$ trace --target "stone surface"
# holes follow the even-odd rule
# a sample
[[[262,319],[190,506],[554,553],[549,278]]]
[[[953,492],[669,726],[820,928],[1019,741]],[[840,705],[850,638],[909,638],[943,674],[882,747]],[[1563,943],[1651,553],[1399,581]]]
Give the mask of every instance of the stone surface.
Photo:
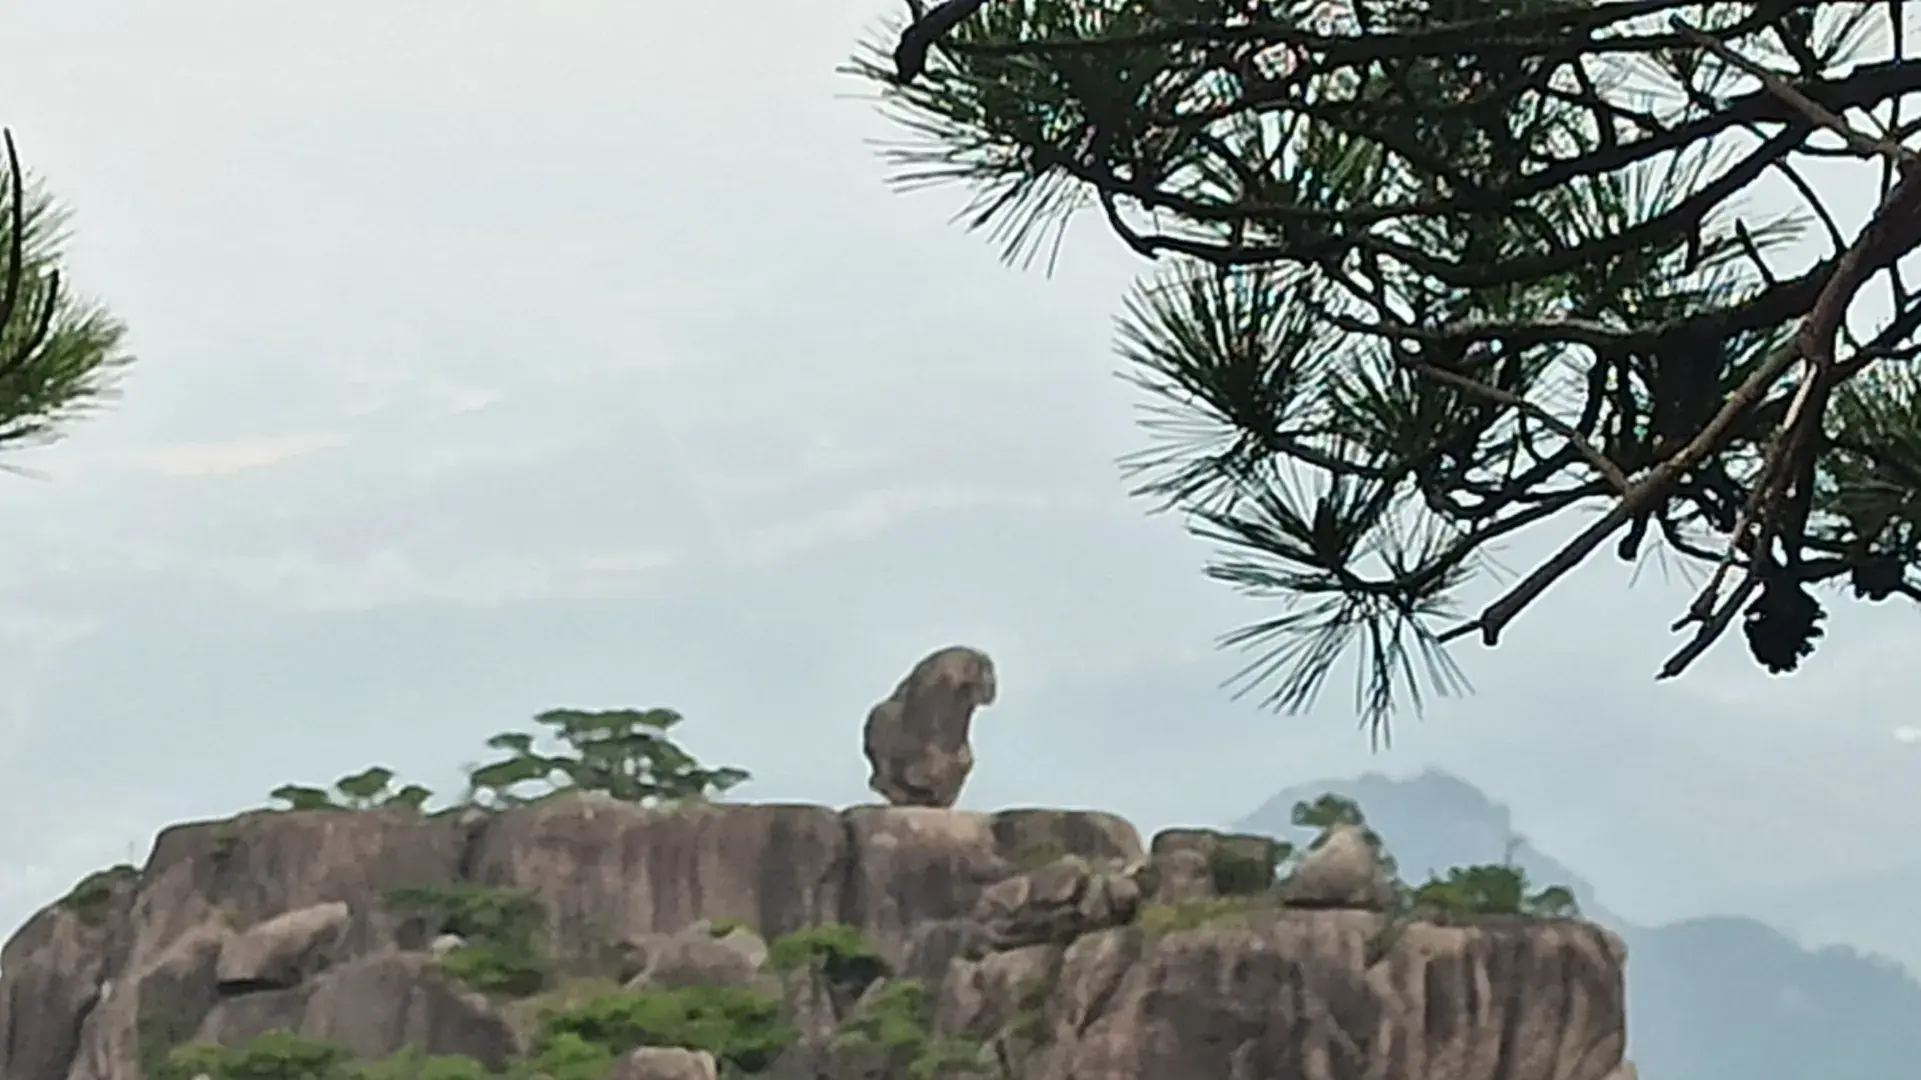
[[[622,970],[626,989],[637,992],[682,989],[695,986],[746,986],[756,983],[767,955],[767,945],[756,933],[743,927],[734,928],[724,935],[716,936],[705,919],[675,934],[655,934],[632,941],[632,974]]]
[[[1480,1080],[1493,1076],[1532,1080],[1607,1080],[1621,1062],[1625,1039],[1621,943],[1605,930],[1573,921],[1491,920],[1472,927],[1407,926],[1381,963],[1368,968],[1362,960],[1385,917],[1360,910],[1273,911],[1156,937],[1131,927],[1089,935],[1068,947],[1044,1012],[1047,1034],[1024,1074],[1037,1080],[1184,1080],[1201,1077],[1258,1080],[1361,1077]]]
[[[524,1047],[511,1009],[453,983],[435,964],[436,925],[382,902],[398,885],[486,885],[531,892],[547,911],[545,942],[560,970],[613,975],[591,966],[622,957],[638,989],[749,980],[781,994],[814,1042],[780,1060],[806,1080],[898,1079],[899,1061],[832,1049],[835,1027],[888,984],[828,987],[817,972],[781,979],[754,972],[768,940],[809,925],[838,921],[857,928],[879,949],[895,978],[923,981],[940,1035],[973,1047],[1014,1080],[1318,1080],[1351,1076],[1398,1080],[1622,1080],[1622,948],[1606,932],[1573,920],[1476,919],[1451,927],[1414,922],[1383,938],[1384,916],[1350,907],[1286,908],[1273,896],[1168,895],[1155,920],[1128,922],[1144,851],[1133,826],[1110,815],[1044,809],[985,814],[928,808],[709,805],[671,811],[565,798],[472,820],[387,813],[273,813],[167,830],[147,867],[80,906],[53,905],[29,921],[0,952],[0,1072],[6,1080],[138,1080],[175,1043],[211,1039],[235,1044],[274,1027],[336,1042],[371,1060],[411,1045],[497,1064]],[[1296,899],[1355,900],[1354,853],[1336,836]],[[1222,839],[1156,840],[1155,870],[1183,864],[1198,881]],[[720,919],[744,925],[716,939],[710,931]]]
[[[872,707],[864,727],[864,751],[870,765],[869,787],[892,805],[945,808],[953,806],[974,764],[968,733],[975,708],[994,702],[997,690],[992,660],[980,650],[956,646],[938,650],[920,661],[887,699]]]
[[[378,1060],[412,1045],[429,1054],[460,1054],[498,1069],[519,1047],[511,1022],[482,995],[467,990],[441,973],[430,957],[417,953],[382,952],[341,964],[297,987],[222,997],[208,1013],[191,1040],[238,1046],[267,1031],[284,1030],[343,1046],[363,1060]]]
[[[1282,888],[1282,897],[1289,906],[1305,908],[1347,908],[1379,911],[1392,901],[1391,884],[1363,828],[1351,825],[1339,825],[1331,829],[1321,847],[1306,854]]]
[[[623,1057],[609,1076],[607,1080],[717,1080],[717,1065],[712,1055],[706,1051],[661,1047],[642,1047]]]
[[[1199,851],[1190,849],[1177,849],[1156,853],[1151,859],[1154,886],[1151,899],[1154,903],[1168,905],[1199,903],[1213,898],[1217,895],[1213,886],[1210,866],[1206,855]]]
[[[1131,922],[1140,906],[1141,892],[1132,878],[1118,869],[1101,870],[1084,858],[1069,855],[1001,881],[984,890],[972,918],[986,929],[990,948],[1010,949],[1039,944],[1065,944],[1089,932]]]
[[[350,909],[345,903],[334,901],[286,912],[225,940],[217,962],[217,984],[223,991],[291,988],[332,964],[336,948],[350,924]]]

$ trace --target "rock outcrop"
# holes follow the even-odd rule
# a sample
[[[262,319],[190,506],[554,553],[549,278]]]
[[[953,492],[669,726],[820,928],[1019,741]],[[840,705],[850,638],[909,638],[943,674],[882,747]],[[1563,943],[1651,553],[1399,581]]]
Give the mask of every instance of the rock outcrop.
[[[938,650],[919,662],[888,698],[873,707],[864,726],[864,749],[871,768],[869,787],[893,806],[953,807],[975,762],[968,737],[974,709],[995,701],[996,679],[991,658],[978,650],[958,646]]]
[[[530,1053],[530,1019],[588,994],[662,995],[702,986],[776,1003],[797,1038],[773,1048],[630,1047],[606,1067],[617,1080],[710,1080],[752,1060],[763,1075],[800,1080],[937,1076],[1005,1080],[1609,1080],[1623,1075],[1623,948],[1608,932],[1580,921],[1492,917],[1391,925],[1363,889],[1319,890],[1319,907],[1291,906],[1248,839],[1189,831],[1157,841],[1151,859],[1131,825],[1110,815],[1041,809],[982,814],[927,808],[714,805],[658,810],[567,796],[477,819],[393,811],[263,813],[166,830],[146,867],[96,880],[35,916],[0,952],[0,1076],[8,1080],[141,1080],[184,1043],[239,1045],[275,1029],[334,1044],[368,1061],[406,1051],[465,1055],[492,1069]],[[475,950],[515,970],[514,897],[527,897],[545,976],[538,990],[476,980]],[[457,917],[396,900],[423,891],[485,912]],[[1347,858],[1332,841],[1318,855]]]
[[[1303,908],[1347,908],[1378,911],[1387,908],[1393,897],[1392,884],[1363,828],[1351,825],[1338,825],[1329,831],[1321,846],[1307,854],[1281,891],[1287,905]]]

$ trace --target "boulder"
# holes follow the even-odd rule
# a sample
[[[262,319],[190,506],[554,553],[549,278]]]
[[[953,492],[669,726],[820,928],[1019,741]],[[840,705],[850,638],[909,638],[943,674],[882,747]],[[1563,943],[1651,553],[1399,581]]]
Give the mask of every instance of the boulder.
[[[513,1025],[482,995],[466,989],[443,974],[431,958],[419,953],[384,952],[333,967],[298,987],[258,992],[220,999],[201,1024],[194,1040],[241,1046],[266,1031],[284,1030],[344,1047],[361,1060],[380,1060],[411,1046],[431,1055],[465,1055],[497,1070],[520,1048]]]
[[[1176,849],[1153,855],[1151,859],[1153,889],[1151,897],[1152,902],[1165,905],[1177,905],[1203,902],[1216,896],[1208,858],[1202,852],[1190,849]]]
[[[1155,835],[1150,850],[1163,902],[1190,902],[1228,894],[1244,895],[1265,892],[1274,885],[1274,872],[1288,846],[1266,835],[1186,828],[1165,830]]]
[[[934,1026],[940,1032],[969,1034],[990,1038],[1018,1027],[1025,1034],[1037,1034],[1064,952],[1059,945],[1034,945],[993,953],[978,960],[954,962],[939,985],[934,1012]]]
[[[957,646],[938,650],[920,661],[887,699],[872,707],[864,728],[864,750],[871,767],[869,787],[893,806],[953,807],[974,763],[968,736],[973,711],[996,700],[996,680],[991,658],[978,650]]]
[[[1117,869],[1101,870],[1082,857],[1070,855],[1004,880],[984,889],[972,918],[986,929],[990,945],[996,949],[1011,949],[1040,944],[1065,944],[1084,934],[1131,922],[1140,907],[1141,891],[1131,876]]]
[[[1282,899],[1290,906],[1302,908],[1347,908],[1377,911],[1385,909],[1393,899],[1392,885],[1363,827],[1343,824],[1333,827],[1320,847],[1307,853],[1282,888]]]
[[[1041,1046],[1022,1073],[1031,1080],[1187,1080],[1215,1077],[1418,1077],[1422,1080],[1616,1080],[1625,1042],[1623,947],[1611,933],[1582,922],[1494,919],[1456,927],[1415,922],[1403,928],[1381,962],[1370,967],[1363,959],[1386,923],[1386,916],[1364,911],[1276,909],[1155,937],[1132,927],[1089,934],[1067,948],[1043,1010]]]
[[[285,912],[226,940],[219,955],[216,979],[222,992],[291,988],[332,964],[336,949],[350,922],[349,905],[336,901]]]
[[[606,1080],[717,1080],[717,1065],[713,1055],[706,1051],[675,1047],[643,1047],[633,1051],[621,1059]]]
[[[675,990],[698,986],[747,986],[756,983],[768,952],[766,943],[752,931],[740,926],[716,937],[710,923],[704,919],[678,933],[652,935],[631,941],[632,972],[621,971],[627,991]]]

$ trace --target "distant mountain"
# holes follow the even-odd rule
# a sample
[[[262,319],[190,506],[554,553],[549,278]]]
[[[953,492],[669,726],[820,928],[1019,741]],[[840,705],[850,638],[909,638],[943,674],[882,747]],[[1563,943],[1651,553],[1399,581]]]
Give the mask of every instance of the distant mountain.
[[[1915,917],[1915,898],[1921,895],[1921,863],[1910,863],[1870,872],[1838,876],[1817,886],[1750,893],[1742,904],[1755,915],[1794,934],[1801,941],[1814,943],[1849,942],[1883,953],[1907,966],[1910,971],[1921,972],[1921,929]]]
[[[1458,777],[1432,771],[1401,781],[1370,773],[1357,779],[1298,785],[1279,793],[1234,827],[1298,842],[1305,838],[1289,819],[1293,805],[1330,791],[1357,801],[1410,880],[1449,866],[1500,862],[1505,852],[1535,883],[1567,885],[1575,894],[1585,915],[1619,932],[1628,945],[1629,1050],[1644,1080],[1901,1080],[1921,1074],[1921,987],[1899,964],[1839,946],[1810,950],[1762,922],[1743,917],[1706,917],[1653,928],[1630,925],[1604,909],[1589,882],[1518,834],[1509,810]]]

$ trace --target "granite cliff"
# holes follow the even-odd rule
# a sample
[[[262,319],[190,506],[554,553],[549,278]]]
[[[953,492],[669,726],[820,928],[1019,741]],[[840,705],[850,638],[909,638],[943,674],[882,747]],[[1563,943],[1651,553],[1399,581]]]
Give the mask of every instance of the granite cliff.
[[[414,1060],[410,1076],[571,1075],[552,1055],[613,1047],[598,1072],[634,1079],[742,1074],[814,1078],[967,1076],[1075,1080],[1600,1080],[1624,1076],[1624,948],[1611,932],[1578,920],[1488,916],[1402,923],[1328,888],[1328,865],[1276,884],[1270,840],[1193,830],[1165,833],[1146,846],[1130,824],[1108,814],[1055,810],[973,813],[938,808],[696,804],[649,808],[573,793],[502,811],[425,814],[409,809],[264,811],[164,830],[145,866],[102,872],[32,918],[0,952],[0,1080],[123,1080],[217,1073],[204,1055],[294,1036],[363,1062]]]
[[[1367,819],[1407,870],[1415,871],[1505,857],[1539,880],[1563,883],[1578,897],[1583,915],[1620,935],[1633,959],[1627,970],[1629,1053],[1649,1079],[1738,1077],[1744,1080],[1819,1080],[1910,1075],[1921,1052],[1921,982],[1892,962],[1848,948],[1809,948],[1761,921],[1733,913],[1654,926],[1637,924],[1609,911],[1595,889],[1573,867],[1524,839],[1509,809],[1474,785],[1445,773],[1431,771],[1395,780],[1378,774],[1305,783],[1281,790],[1234,828],[1293,841],[1304,835],[1290,820],[1294,803],[1332,791],[1367,807]],[[1841,910],[1853,897],[1839,884],[1829,892],[1829,902]]]

